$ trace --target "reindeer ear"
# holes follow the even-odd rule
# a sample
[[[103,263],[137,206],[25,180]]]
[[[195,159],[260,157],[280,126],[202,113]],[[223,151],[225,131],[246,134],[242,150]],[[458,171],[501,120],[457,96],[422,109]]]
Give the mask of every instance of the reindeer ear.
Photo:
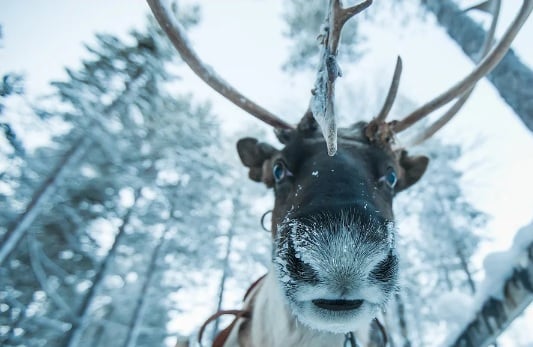
[[[249,168],[249,177],[253,180],[259,182],[264,182],[268,187],[272,187],[274,182],[270,170],[270,160],[274,154],[278,152],[275,148],[268,144],[258,142],[258,140],[254,138],[242,138],[237,143],[237,150],[242,163]]]
[[[429,158],[425,156],[409,156],[406,150],[401,150],[400,156],[399,163],[403,170],[403,181],[401,185],[398,190],[402,190],[407,188],[417,182],[422,176],[426,170],[429,162]]]

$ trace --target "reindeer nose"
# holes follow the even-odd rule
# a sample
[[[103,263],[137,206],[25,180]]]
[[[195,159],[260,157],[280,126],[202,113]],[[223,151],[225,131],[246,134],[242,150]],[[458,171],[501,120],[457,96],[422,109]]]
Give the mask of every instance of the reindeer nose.
[[[320,299],[316,299],[311,302],[316,306],[323,309],[334,311],[341,311],[354,310],[359,308],[363,304],[363,300],[336,300]]]

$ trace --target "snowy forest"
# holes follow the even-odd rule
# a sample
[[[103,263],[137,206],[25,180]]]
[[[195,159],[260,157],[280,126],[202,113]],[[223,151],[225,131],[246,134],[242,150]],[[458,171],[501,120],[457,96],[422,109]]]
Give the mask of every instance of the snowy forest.
[[[239,138],[250,136],[278,145],[271,127],[249,116],[213,92],[190,71],[158,25],[145,1],[110,5],[104,0],[73,3],[63,0],[42,4],[0,0],[0,323],[0,347],[134,347],[175,346],[177,340],[194,336],[203,322],[219,309],[238,309],[249,285],[268,271],[271,260],[271,238],[266,211],[272,210],[273,194],[266,186],[250,180],[234,146]],[[533,187],[530,180],[533,167],[533,25],[531,17],[499,66],[477,86],[464,108],[441,132],[412,150],[430,157],[430,165],[422,180],[394,198],[394,212],[398,223],[399,289],[381,316],[393,347],[470,346],[533,347]],[[454,83],[473,68],[491,19],[481,11],[463,11],[477,2],[448,0],[375,1],[371,8],[348,23],[342,36],[339,61],[343,74],[336,91],[341,126],[374,117],[386,93],[397,54],[406,64],[392,116],[405,114]],[[297,123],[307,107],[318,60],[317,38],[326,8],[326,0],[283,0],[194,1],[178,1],[178,14],[193,46],[217,72],[251,98],[286,116],[286,122]],[[483,345],[459,343],[477,319],[498,322],[481,331]],[[500,37],[520,7],[521,1],[504,1],[496,38]],[[224,317],[209,325],[203,340],[205,346],[232,319]],[[77,25],[91,29],[77,36]],[[101,25],[99,16],[116,26]],[[22,18],[36,19],[35,28]]]

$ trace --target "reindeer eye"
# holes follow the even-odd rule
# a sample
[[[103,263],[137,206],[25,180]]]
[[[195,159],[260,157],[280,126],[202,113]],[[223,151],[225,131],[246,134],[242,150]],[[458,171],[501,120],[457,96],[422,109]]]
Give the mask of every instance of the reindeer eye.
[[[284,179],[287,175],[287,170],[283,162],[279,161],[273,165],[272,172],[275,182],[277,183]]]
[[[394,188],[397,183],[397,175],[393,168],[389,168],[388,167],[387,172],[382,178],[385,182],[390,188]]]

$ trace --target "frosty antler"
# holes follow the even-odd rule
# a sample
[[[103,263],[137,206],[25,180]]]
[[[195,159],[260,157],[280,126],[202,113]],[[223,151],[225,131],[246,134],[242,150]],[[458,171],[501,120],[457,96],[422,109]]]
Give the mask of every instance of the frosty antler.
[[[281,119],[243,95],[219,76],[215,71],[201,60],[191,47],[186,37],[184,30],[176,18],[167,1],[163,0],[146,0],[156,19],[168,37],[183,59],[194,72],[206,83],[212,88],[236,105],[250,114],[268,124],[277,128],[291,129],[295,127]]]
[[[328,154],[331,156],[335,154],[337,149],[337,129],[334,104],[335,79],[342,75],[337,62],[338,46],[342,29],[344,25],[348,20],[368,7],[372,4],[372,0],[366,0],[354,6],[344,8],[341,0],[330,0],[322,33],[319,37],[322,45],[319,66],[310,104],[310,108],[314,117],[321,129],[327,144]]]

